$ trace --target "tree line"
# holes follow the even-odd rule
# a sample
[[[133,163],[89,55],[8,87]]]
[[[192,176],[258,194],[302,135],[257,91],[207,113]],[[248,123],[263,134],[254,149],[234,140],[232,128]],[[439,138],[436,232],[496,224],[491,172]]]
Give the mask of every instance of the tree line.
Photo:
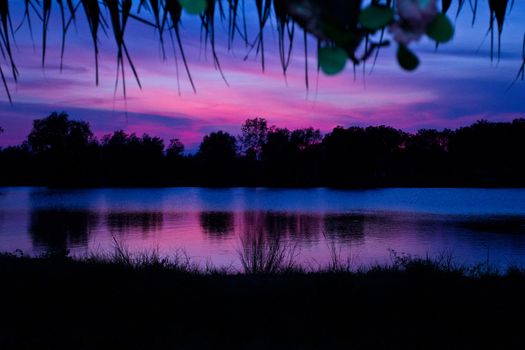
[[[479,121],[471,125],[453,130],[422,129],[415,133],[408,133],[388,126],[348,127],[337,126],[324,135],[318,129],[310,128],[292,130],[269,125],[264,118],[246,119],[238,136],[222,131],[212,132],[204,137],[195,154],[185,154],[183,142],[175,138],[166,143],[161,138],[145,134],[140,136],[120,130],[96,139],[88,122],[71,120],[67,114],[55,112],[46,118],[34,120],[31,132],[21,145],[0,149],[0,185],[28,185],[68,187],[74,186],[211,186],[342,187],[425,186],[525,186],[525,119],[516,119],[511,122],[497,122]]]

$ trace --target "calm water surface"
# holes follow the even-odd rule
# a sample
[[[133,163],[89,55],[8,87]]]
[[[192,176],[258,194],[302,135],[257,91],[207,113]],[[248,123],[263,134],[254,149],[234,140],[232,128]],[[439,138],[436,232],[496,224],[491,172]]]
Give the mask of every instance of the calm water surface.
[[[78,256],[93,251],[108,251],[113,249],[113,236],[136,252],[158,248],[162,254],[170,255],[181,248],[197,262],[203,263],[208,260],[217,265],[239,266],[238,252],[242,247],[242,236],[261,234],[268,237],[281,236],[283,242],[295,245],[300,262],[314,266],[327,263],[330,256],[330,247],[335,245],[343,257],[351,257],[356,266],[377,263],[389,263],[391,250],[418,255],[435,255],[442,252],[451,253],[459,263],[478,263],[487,260],[503,268],[509,265],[525,265],[525,189],[388,189],[349,191],[324,189],[210,189],[198,188],[54,190],[42,188],[0,188],[0,251],[14,252],[17,248],[27,253],[38,254],[51,250],[66,248]]]

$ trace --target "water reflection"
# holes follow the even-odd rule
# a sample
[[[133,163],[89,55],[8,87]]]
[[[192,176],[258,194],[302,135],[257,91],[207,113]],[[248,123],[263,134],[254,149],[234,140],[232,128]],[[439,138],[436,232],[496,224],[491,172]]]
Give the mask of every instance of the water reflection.
[[[262,220],[261,220],[263,224],[261,226],[263,230],[267,232],[270,237],[283,236],[298,235],[297,226],[297,214],[293,213],[271,212],[266,212],[261,215]]]
[[[298,239],[314,239],[322,233],[321,227],[322,215],[300,213],[294,212],[249,211],[248,211],[242,214],[242,228],[245,234],[256,232],[264,232],[269,236],[278,235]]]
[[[525,235],[525,218],[517,217],[508,217],[506,218],[491,218],[477,219],[473,218],[459,222],[460,225],[468,229],[476,231],[485,232],[489,232],[505,234],[521,234]]]
[[[106,224],[110,232],[110,233],[127,234],[135,233],[139,230],[144,236],[157,231],[161,231],[163,227],[164,215],[162,212],[110,212],[106,217]]]
[[[225,238],[234,234],[234,217],[233,213],[229,212],[210,212],[206,211],[199,214],[200,225],[203,231],[209,238],[216,239]]]
[[[329,214],[324,217],[323,221],[324,233],[329,239],[354,240],[362,240],[364,237],[365,227],[365,223],[369,223],[373,221],[373,217],[367,217],[363,215],[353,214],[344,215],[338,214]]]
[[[297,229],[296,233],[292,233],[292,237],[296,237],[300,236],[311,241],[312,240],[316,240],[321,233],[322,235],[322,215],[308,214],[297,214]]]
[[[131,249],[141,250],[159,247],[162,253],[169,254],[182,247],[190,256],[203,260],[208,258],[217,263],[238,262],[238,252],[244,245],[257,251],[276,240],[286,246],[297,246],[301,252],[300,261],[314,259],[320,263],[329,259],[328,245],[334,244],[360,258],[360,264],[389,258],[388,249],[422,255],[435,252],[452,251],[459,261],[476,263],[485,260],[488,249],[492,260],[497,262],[525,264],[525,190],[502,190],[394,189],[371,191],[338,191],[323,189],[304,190],[232,189],[211,190],[198,188],[156,189],[137,189],[49,190],[42,188],[0,188],[0,251],[13,251],[21,247],[27,253],[69,249],[76,253],[112,249],[114,234],[124,239]]]
[[[30,215],[29,231],[32,241],[34,247],[49,251],[64,251],[73,246],[81,247],[86,246],[90,235],[93,229],[97,226],[99,218],[96,213],[87,211],[42,210],[33,210]]]

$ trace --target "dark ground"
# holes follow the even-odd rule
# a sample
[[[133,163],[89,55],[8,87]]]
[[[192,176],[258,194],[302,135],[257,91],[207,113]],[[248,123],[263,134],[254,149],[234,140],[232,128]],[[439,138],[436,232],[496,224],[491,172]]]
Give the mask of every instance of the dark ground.
[[[461,272],[425,263],[408,264],[403,268],[377,268],[365,273],[332,272],[318,273],[286,273],[266,275],[199,274],[153,264],[131,267],[116,263],[88,262],[46,258],[34,259],[0,255],[0,349],[116,349],[408,349],[525,349],[525,273],[517,271],[501,275],[484,273],[467,277]]]

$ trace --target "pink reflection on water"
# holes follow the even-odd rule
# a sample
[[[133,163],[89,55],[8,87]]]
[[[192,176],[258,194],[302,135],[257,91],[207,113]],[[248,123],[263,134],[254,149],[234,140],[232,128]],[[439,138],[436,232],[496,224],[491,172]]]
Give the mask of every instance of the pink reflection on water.
[[[466,232],[461,232],[445,218],[428,216],[387,213],[369,215],[355,214],[323,214],[281,213],[254,211],[246,212],[208,212],[166,213],[161,217],[156,218],[162,222],[152,223],[151,219],[134,221],[126,218],[127,222],[118,227],[108,222],[106,227],[99,227],[90,240],[88,250],[110,251],[114,245],[112,235],[116,235],[124,246],[135,252],[145,252],[158,249],[162,256],[171,256],[182,253],[186,254],[194,262],[203,267],[210,261],[213,265],[223,267],[228,266],[236,270],[241,270],[240,255],[243,247],[241,238],[260,233],[269,240],[277,235],[281,236],[281,243],[294,253],[296,262],[304,267],[315,269],[328,266],[332,261],[335,252],[339,260],[344,263],[349,262],[355,269],[376,264],[392,264],[392,252],[405,253],[422,257],[449,253],[456,258],[458,263],[478,263],[485,252],[485,239],[491,239],[495,257],[503,257],[496,247],[504,242],[497,242],[497,236],[487,237],[478,237],[479,242]],[[123,215],[137,215],[128,213]]]
[[[195,262],[203,266],[208,260],[217,266],[231,266],[239,270],[239,253],[244,238],[260,234],[268,240],[280,237],[283,244],[296,248],[298,264],[315,268],[327,265],[331,259],[331,246],[343,261],[350,257],[356,268],[374,263],[390,263],[390,250],[422,256],[451,252],[459,263],[475,264],[486,260],[488,252],[492,263],[505,267],[510,264],[525,265],[525,191],[517,189],[392,189],[361,191],[343,191],[324,189],[294,190],[278,189],[207,189],[199,188],[58,190],[35,188],[0,188],[0,251],[23,250],[27,253],[38,254],[54,250],[70,249],[72,253],[80,256],[93,252],[112,252],[115,238],[134,253],[158,248],[162,256],[169,256],[182,250]]]

